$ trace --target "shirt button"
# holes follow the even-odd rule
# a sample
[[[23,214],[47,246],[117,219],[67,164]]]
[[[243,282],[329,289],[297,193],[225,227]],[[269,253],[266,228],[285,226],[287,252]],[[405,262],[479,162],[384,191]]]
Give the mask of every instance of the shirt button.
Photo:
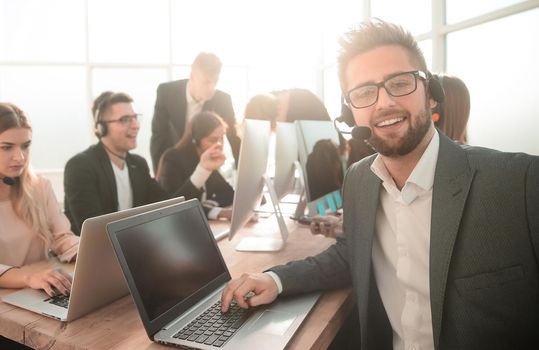
[[[409,302],[413,303],[417,303],[417,301],[418,299],[416,294],[414,293],[408,292],[406,295],[406,300]]]

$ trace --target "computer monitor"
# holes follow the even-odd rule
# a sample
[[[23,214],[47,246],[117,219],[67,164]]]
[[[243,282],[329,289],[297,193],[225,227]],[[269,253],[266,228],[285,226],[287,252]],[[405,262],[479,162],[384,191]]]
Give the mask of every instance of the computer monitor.
[[[250,219],[261,202],[264,186],[267,185],[270,196],[279,226],[280,237],[259,236],[255,237],[246,237],[236,246],[236,250],[245,251],[276,251],[282,248],[287,237],[288,233],[271,180],[266,175],[268,157],[270,130],[270,122],[262,120],[246,120],[243,125],[243,136],[240,150],[234,198],[232,209],[232,216],[229,235],[230,241]]]
[[[296,128],[295,123],[278,122],[276,128],[275,155],[275,175],[273,181],[275,192],[279,200],[294,190],[296,178],[296,170],[302,171],[298,160],[298,148]]]
[[[339,137],[331,121],[310,121],[304,120],[295,122],[296,126],[299,157],[301,165],[305,192],[306,205],[310,216],[317,215],[324,215],[329,212],[335,212],[342,207],[342,200],[339,187],[332,184],[321,184],[321,180],[325,180],[331,178],[330,169],[336,164],[342,173],[344,168],[340,156],[332,157],[328,160],[321,157],[318,162],[331,161],[331,164],[317,164],[316,167],[309,167],[309,162],[313,162],[311,155],[316,144],[322,140],[330,140],[335,146],[339,145]]]

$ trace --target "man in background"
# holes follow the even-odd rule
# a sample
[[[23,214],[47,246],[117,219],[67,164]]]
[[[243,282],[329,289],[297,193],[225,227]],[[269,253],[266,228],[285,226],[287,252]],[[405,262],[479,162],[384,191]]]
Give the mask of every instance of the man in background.
[[[233,156],[237,161],[240,147],[240,140],[237,134],[235,117],[230,95],[226,93],[216,89],[222,67],[222,63],[217,56],[211,53],[200,53],[192,64],[190,78],[164,83],[158,86],[152,126],[150,149],[154,172],[157,168],[161,157],[165,150],[175,145],[183,136],[187,122],[195,115],[202,111],[212,111],[218,114],[228,126],[226,135],[232,150]]]
[[[125,93],[108,91],[103,93],[95,99],[92,109],[94,120],[95,134],[99,138],[99,142],[71,158],[66,164],[64,174],[65,212],[70,221],[73,232],[79,236],[84,219],[164,200],[169,197],[156,181],[151,177],[147,162],[143,157],[130,153],[137,145],[137,136],[140,128],[139,115],[135,111],[133,105],[133,99]],[[184,189],[180,188],[175,195],[179,195]]]

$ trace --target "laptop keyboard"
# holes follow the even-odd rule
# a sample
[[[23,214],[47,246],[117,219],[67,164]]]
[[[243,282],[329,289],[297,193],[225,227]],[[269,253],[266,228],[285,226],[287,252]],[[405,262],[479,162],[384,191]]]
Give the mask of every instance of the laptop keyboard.
[[[240,308],[234,300],[227,313],[221,313],[221,301],[219,300],[178,332],[173,337],[178,339],[191,341],[202,344],[218,347],[222,347],[239,329],[251,314],[250,310]]]
[[[44,300],[47,302],[61,307],[68,309],[69,299],[69,295],[66,295],[60,294],[53,297]]]

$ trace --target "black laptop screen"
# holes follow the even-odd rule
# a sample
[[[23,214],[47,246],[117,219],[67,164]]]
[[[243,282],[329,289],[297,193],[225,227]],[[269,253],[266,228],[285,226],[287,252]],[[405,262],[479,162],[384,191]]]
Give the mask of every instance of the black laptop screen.
[[[149,318],[153,320],[172,308],[225,272],[226,268],[221,260],[211,234],[208,234],[202,211],[195,206],[187,210],[183,210],[142,224],[118,231],[116,236],[128,266]]]

